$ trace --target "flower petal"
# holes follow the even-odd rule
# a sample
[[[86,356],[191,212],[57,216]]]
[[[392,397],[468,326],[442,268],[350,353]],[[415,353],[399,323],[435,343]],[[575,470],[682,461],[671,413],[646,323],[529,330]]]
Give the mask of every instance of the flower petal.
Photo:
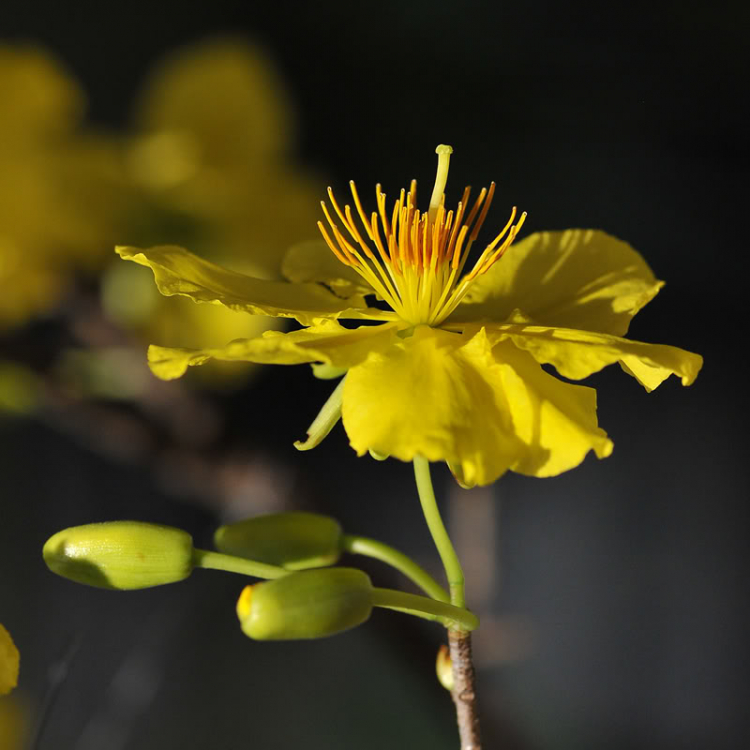
[[[540,324],[597,331],[624,336],[632,317],[658,293],[664,283],[657,280],[641,255],[627,244],[601,231],[576,229],[559,232],[538,232],[511,246],[506,255],[487,272],[473,283],[462,303],[448,322],[485,321],[504,322],[517,308]]]
[[[375,326],[363,326],[354,330],[345,328],[334,320],[324,320],[308,328],[288,333],[269,331],[254,339],[238,339],[221,348],[193,349],[170,348],[155,346],[149,347],[148,357],[151,370],[157,377],[167,380],[181,377],[189,366],[201,365],[212,359],[270,364],[297,364],[313,362],[323,362],[338,368],[349,368],[363,361],[370,352],[386,348],[395,335],[396,327],[394,323]]]
[[[461,465],[467,484],[489,484],[519,459],[524,447],[515,434],[509,407],[497,366],[493,359],[490,346],[484,333],[473,338],[421,326],[408,339],[397,338],[388,350],[371,353],[367,360],[349,371],[344,387],[342,418],[352,446],[360,456],[370,451],[410,461],[418,454],[432,461],[442,460]]]
[[[509,468],[525,474],[549,477],[578,465],[591,449],[601,458],[610,454],[613,446],[596,422],[596,395],[592,389],[562,382],[544,372],[533,358],[507,341],[493,346],[483,329],[470,336],[421,327],[409,339],[394,339],[395,345],[375,354],[349,371],[345,384],[342,418],[352,446],[360,456],[369,450],[410,461],[418,454],[432,461],[443,460],[458,468],[466,485],[491,483]]]
[[[526,447],[520,459],[510,467],[514,471],[531,476],[542,477],[554,476],[578,466],[591,450],[600,458],[611,455],[613,447],[605,432],[598,427],[596,413],[596,394],[595,389],[563,382],[543,371],[534,359],[508,342],[502,342],[493,348],[493,354],[500,367],[503,387],[510,407],[515,431]]]
[[[619,362],[625,371],[632,375],[649,391],[653,390],[672,374],[679,376],[683,385],[691,385],[703,365],[702,356],[672,346],[643,343],[605,334],[571,329],[526,325],[507,324],[491,327],[489,335],[493,342],[508,338],[518,347],[527,351],[540,363],[553,365],[562,376],[575,380],[582,379],[610,364]]]
[[[374,291],[354,269],[341,263],[323,241],[308,241],[291,247],[285,255],[282,264],[282,274],[290,281],[296,283],[323,283],[339,297],[348,298],[356,294],[373,294]]]
[[[382,317],[377,310],[364,310],[366,304],[359,294],[343,301],[317,284],[295,284],[259,279],[229,270],[199,257],[177,246],[158,246],[147,250],[130,247],[117,247],[116,250],[121,257],[151,268],[160,292],[167,296],[179,294],[190,297],[196,302],[208,302],[255,314],[295,318],[303,324],[309,324],[320,317]]]

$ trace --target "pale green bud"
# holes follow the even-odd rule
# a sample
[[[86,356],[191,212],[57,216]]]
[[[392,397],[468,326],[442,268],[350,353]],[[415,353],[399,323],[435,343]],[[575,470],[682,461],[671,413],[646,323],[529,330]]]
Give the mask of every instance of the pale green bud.
[[[304,512],[289,512],[255,517],[236,523],[219,527],[214,536],[215,546],[220,552],[283,567],[289,570],[298,570],[334,565],[340,557],[342,530],[340,524],[334,519],[326,516]]]
[[[330,636],[362,624],[369,618],[373,604],[372,584],[368,576],[358,569],[343,568],[303,571],[273,580],[246,587],[238,600],[237,611],[243,632],[251,638],[258,640],[312,639]]]
[[[188,533],[177,528],[135,521],[117,521],[84,525],[66,529],[55,534],[44,544],[43,557],[50,570],[74,581],[96,587],[121,590],[145,588],[179,581],[189,576],[193,568],[193,541]]]

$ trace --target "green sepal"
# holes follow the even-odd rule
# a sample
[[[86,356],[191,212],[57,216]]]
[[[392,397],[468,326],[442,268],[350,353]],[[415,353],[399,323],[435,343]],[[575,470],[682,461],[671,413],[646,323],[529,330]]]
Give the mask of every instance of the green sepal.
[[[341,418],[343,393],[345,378],[343,378],[334,390],[307,431],[308,438],[304,441],[296,441],[293,446],[301,451],[309,450],[318,446]]]
[[[282,567],[288,570],[299,570],[328,566],[336,563],[341,553],[342,528],[334,518],[307,512],[288,512],[255,517],[232,524],[222,526],[215,532],[214,541],[216,548],[223,553]]]
[[[84,525],[65,529],[50,537],[43,547],[43,558],[52,572],[79,583],[102,588],[121,590],[140,589],[176,582],[188,577],[193,569],[193,539],[187,532],[177,528],[135,521],[118,521]]]
[[[360,625],[369,618],[373,604],[372,585],[368,576],[357,568],[331,568],[327,569],[303,571],[270,581],[246,587],[236,605],[243,632],[254,640],[280,640],[313,639],[330,636]]]
[[[368,449],[369,455],[374,459],[381,462],[386,460],[389,458],[389,454],[381,453],[372,449]]]

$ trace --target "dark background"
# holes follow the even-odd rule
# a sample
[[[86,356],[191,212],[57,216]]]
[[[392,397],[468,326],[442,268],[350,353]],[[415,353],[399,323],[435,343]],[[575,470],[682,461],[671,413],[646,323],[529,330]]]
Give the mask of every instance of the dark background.
[[[512,203],[529,211],[526,230],[599,227],[630,242],[669,284],[631,326],[631,338],[677,345],[704,354],[706,368],[687,391],[672,379],[651,395],[614,368],[590,379],[599,388],[599,417],[617,446],[612,457],[548,481],[506,476],[490,490],[461,495],[438,470],[436,483],[474,577],[474,601],[488,625],[476,645],[488,748],[719,748],[748,747],[746,558],[748,481],[744,422],[748,407],[742,360],[747,277],[742,223],[746,201],[747,4],[741,3],[663,2],[626,4],[530,2],[249,3],[214,0],[209,4],[4,2],[0,15],[0,39],[38,41],[55,51],[87,88],[94,122],[122,127],[143,74],[169,49],[219,32],[246,35],[273,55],[298,109],[300,159],[340,185],[354,176],[362,190],[379,180],[393,191],[414,176],[429,185],[437,142],[454,145],[449,200],[465,185],[499,182],[495,224]],[[240,585],[232,576],[197,574],[186,584],[125,595],[82,589],[48,574],[38,554],[45,537],[64,526],[109,518],[133,517],[183,525],[205,545],[216,522],[210,510],[184,503],[148,470],[107,461],[44,425],[26,421],[0,422],[0,616],[23,651],[20,696],[34,713],[43,699],[50,666],[62,659],[68,668],[47,721],[41,748],[456,747],[451,704],[431,673],[441,633],[388,612],[349,634],[310,644],[254,644],[240,634],[232,608]],[[407,466],[355,458],[339,428],[321,448],[301,456],[292,447],[330,389],[302,368],[267,368],[247,393],[233,396],[228,438],[286,467],[295,503],[335,513],[349,529],[403,546],[437,571]]]

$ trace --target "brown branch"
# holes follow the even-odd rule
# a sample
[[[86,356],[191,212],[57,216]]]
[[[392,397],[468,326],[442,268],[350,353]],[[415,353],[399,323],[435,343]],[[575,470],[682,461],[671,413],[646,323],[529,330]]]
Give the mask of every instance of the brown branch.
[[[452,698],[456,709],[457,721],[461,743],[461,750],[481,750],[481,743],[475,681],[475,672],[472,659],[471,640],[470,633],[462,631],[449,630],[449,645],[453,676]]]

